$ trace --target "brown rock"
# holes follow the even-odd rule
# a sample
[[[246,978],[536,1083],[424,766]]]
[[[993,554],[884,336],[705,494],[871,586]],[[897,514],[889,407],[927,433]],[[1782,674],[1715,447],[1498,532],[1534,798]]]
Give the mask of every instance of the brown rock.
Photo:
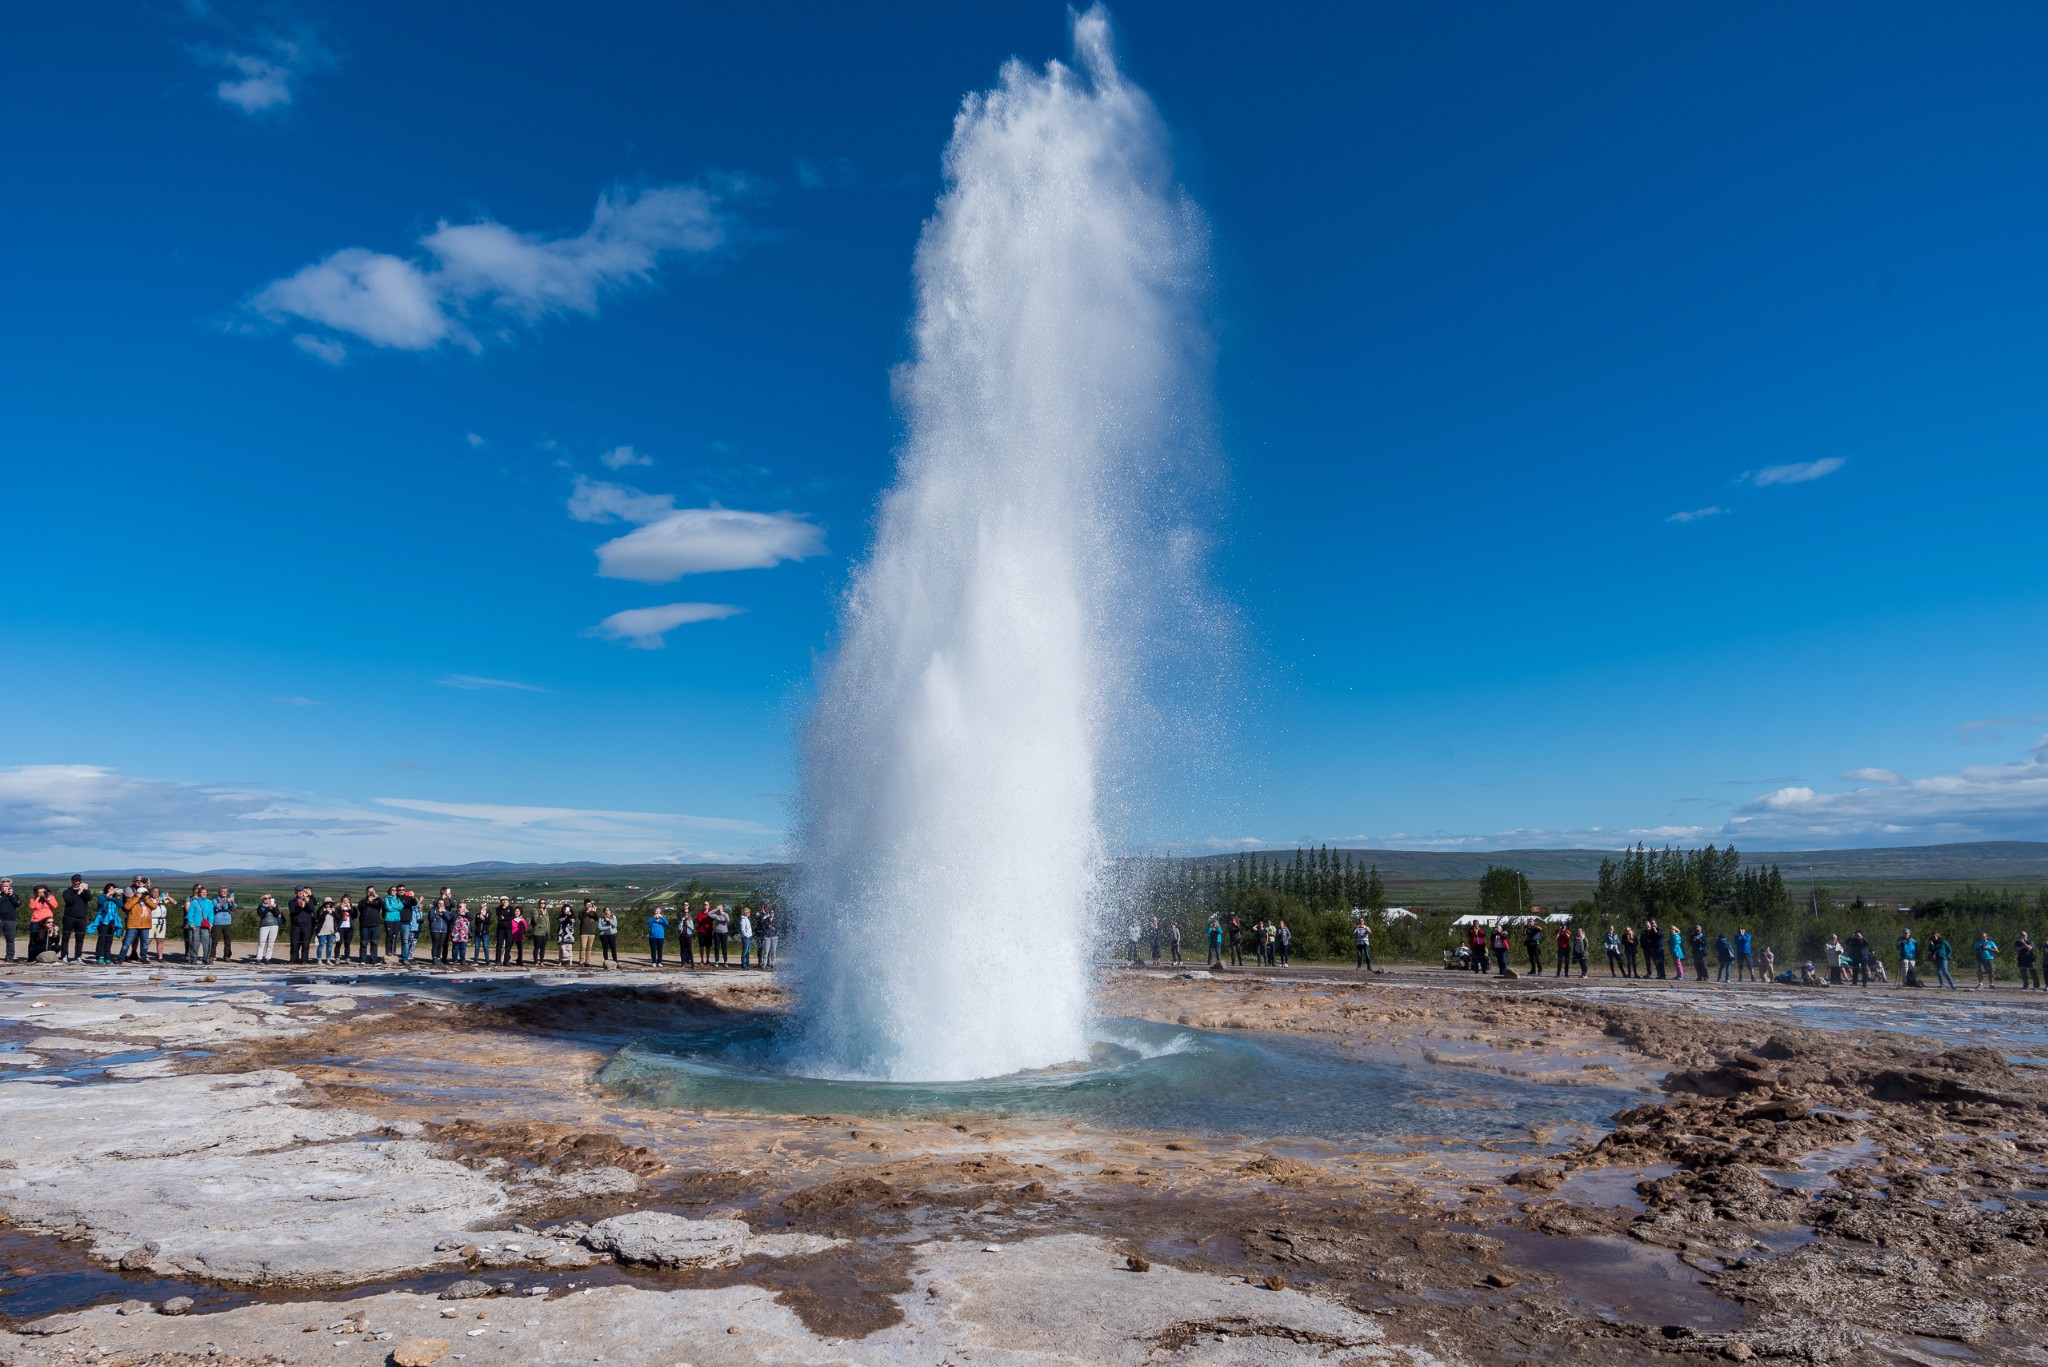
[[[1265,1278],[1263,1284],[1267,1290],[1280,1291],[1285,1290],[1287,1284],[1283,1276],[1275,1274]]]
[[[1490,1273],[1484,1279],[1485,1284],[1496,1289],[1504,1289],[1511,1288],[1516,1285],[1516,1279],[1501,1273]]]
[[[121,1256],[118,1264],[121,1270],[130,1272],[144,1270],[150,1267],[154,1258],[154,1252],[146,1247],[137,1247],[128,1251]]]
[[[410,1339],[399,1345],[391,1354],[391,1361],[398,1367],[434,1367],[450,1349],[451,1341],[444,1338],[423,1338]]]
[[[1126,1266],[1130,1271],[1142,1273],[1150,1270],[1150,1264],[1148,1260],[1138,1254],[1131,1254],[1126,1257]]]

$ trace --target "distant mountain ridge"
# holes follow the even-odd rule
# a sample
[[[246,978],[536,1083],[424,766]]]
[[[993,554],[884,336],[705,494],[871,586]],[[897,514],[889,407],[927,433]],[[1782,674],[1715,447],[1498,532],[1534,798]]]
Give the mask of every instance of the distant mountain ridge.
[[[1998,880],[2048,878],[2048,841],[1993,841],[1902,847],[1792,851],[1744,851],[1743,865],[1763,868],[1775,863],[1788,879]],[[368,882],[439,879],[540,873],[627,875],[671,881],[692,876],[732,877],[773,874],[790,868],[787,863],[683,864],[530,863],[482,861],[456,865],[382,866],[339,869],[205,869],[129,868],[81,871],[94,883],[141,873],[156,879],[319,879],[358,878]],[[1596,879],[1601,861],[1618,855],[1615,849],[1509,849],[1485,851],[1435,851],[1333,847],[1332,854],[1350,854],[1354,861],[1376,864],[1384,877],[1429,881],[1477,881],[1489,866],[1512,866],[1533,879],[1589,882]],[[64,874],[13,874],[16,880],[52,881],[69,875]],[[1247,852],[1269,858],[1291,859],[1290,848]],[[1199,862],[1228,863],[1238,854],[1197,856]]]
[[[1788,879],[1864,878],[1930,880],[2048,878],[2048,841],[1997,841],[1903,847],[1793,851],[1743,851],[1744,867],[1767,867],[1775,863]],[[1617,850],[1577,849],[1515,849],[1453,852],[1333,847],[1332,854],[1350,853],[1353,860],[1376,864],[1382,876],[1418,880],[1477,880],[1489,866],[1514,867],[1532,879],[1593,881],[1603,860],[1617,857]],[[1272,857],[1291,858],[1292,849],[1253,852]],[[1204,856],[1204,862],[1230,862],[1237,855]]]

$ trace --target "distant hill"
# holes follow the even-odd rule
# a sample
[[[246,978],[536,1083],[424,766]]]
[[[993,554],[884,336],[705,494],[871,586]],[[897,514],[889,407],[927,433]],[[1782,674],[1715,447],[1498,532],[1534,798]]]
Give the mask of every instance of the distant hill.
[[[1787,879],[1981,880],[2048,878],[2048,842],[2004,841],[1959,843],[1912,847],[1794,851],[1756,851],[1744,853],[1744,866],[1778,866]],[[1514,867],[1535,880],[1594,881],[1602,860],[1615,857],[1617,851],[1578,849],[1517,849],[1465,852],[1450,852],[1355,848],[1331,852],[1351,854],[1353,860],[1376,864],[1383,877],[1418,880],[1462,881],[1480,879],[1488,866]],[[1235,855],[1208,856],[1205,862],[1229,862]],[[1291,850],[1265,853],[1291,857]]]
[[[110,878],[123,882],[136,871],[161,880],[293,880],[323,885],[344,882],[507,880],[594,879],[666,885],[696,877],[708,882],[768,878],[789,868],[787,864],[622,864],[584,863],[550,864],[485,861],[458,865],[390,866],[312,870],[127,868],[83,871],[95,884]],[[2048,842],[1999,841],[1888,848],[1744,852],[1745,866],[1777,865],[1789,880],[1980,881],[2048,878]],[[1376,864],[1384,878],[1419,881],[1477,881],[1489,865],[1511,866],[1538,881],[1590,883],[1596,879],[1601,860],[1616,856],[1614,849],[1516,849],[1458,852],[1352,848],[1332,851],[1351,855],[1354,861]],[[14,874],[16,880],[55,881],[72,871],[52,874]],[[1201,862],[1229,862],[1237,855],[1201,856]],[[1289,849],[1261,851],[1268,857],[1291,858]]]

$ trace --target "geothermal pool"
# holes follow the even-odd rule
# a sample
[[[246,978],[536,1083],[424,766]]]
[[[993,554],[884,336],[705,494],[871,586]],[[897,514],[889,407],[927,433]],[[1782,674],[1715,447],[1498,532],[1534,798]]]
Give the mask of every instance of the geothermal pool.
[[[873,1117],[1066,1119],[1104,1128],[1268,1139],[1293,1137],[1338,1141],[1360,1149],[1392,1150],[1421,1136],[1454,1133],[1468,1141],[1516,1141],[1558,1126],[1602,1126],[1615,1111],[1640,1103],[1642,1095],[1622,1087],[1555,1083],[1409,1059],[1373,1059],[1291,1036],[1227,1034],[1137,1020],[1102,1020],[1093,1031],[1090,1058],[1074,1065],[957,1082],[905,1082],[807,1077],[786,1072],[789,1026],[756,1020],[649,1038],[621,1049],[598,1076],[602,1087],[624,1100],[662,1108],[778,1115],[839,1115]]]

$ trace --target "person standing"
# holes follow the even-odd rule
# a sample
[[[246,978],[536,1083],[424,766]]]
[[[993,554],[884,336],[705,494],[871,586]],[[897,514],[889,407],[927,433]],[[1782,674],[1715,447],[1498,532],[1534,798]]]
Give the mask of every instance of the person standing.
[[[428,926],[430,941],[430,964],[434,967],[441,967],[447,964],[450,938],[452,930],[453,905],[445,893],[435,899],[428,912]]]
[[[105,965],[114,962],[116,935],[125,932],[125,919],[122,900],[115,883],[108,881],[95,902],[95,914],[89,928],[95,932],[95,963]]]
[[[144,880],[136,876],[124,894],[124,913],[127,930],[123,943],[122,956],[124,962],[132,957],[137,962],[146,963],[149,956],[149,943],[154,913],[152,905],[154,897]]]
[[[349,894],[343,893],[338,902],[336,910],[337,940],[335,963],[345,963],[349,961],[360,915]]]
[[[1929,956],[1934,962],[1938,984],[1946,986],[1953,990],[1957,987],[1951,971],[1951,963],[1953,955],[1952,944],[1941,934],[1937,932],[1930,937],[1929,946]]]
[[[1169,945],[1172,963],[1176,965],[1182,964],[1183,934],[1179,920],[1175,919],[1169,925]]]
[[[509,941],[512,957],[511,962],[523,968],[526,962],[526,942],[528,931],[528,922],[523,911],[515,905],[510,914],[509,933]]]
[[[1213,969],[1222,967],[1224,963],[1224,931],[1220,920],[1212,915],[1208,923],[1206,935],[1208,945],[1209,957],[1207,967]]]
[[[85,937],[96,910],[96,898],[81,874],[74,874],[62,895],[62,917],[58,947],[60,960],[78,962],[83,959]]]
[[[36,884],[28,901],[30,911],[28,957],[30,962],[35,962],[44,953],[50,951],[58,920],[58,901],[46,884]]]
[[[597,928],[601,957],[601,967],[607,965],[612,968],[620,968],[617,945],[618,925],[616,912],[607,907],[600,915],[597,922]]]
[[[1371,928],[1365,916],[1359,916],[1354,922],[1354,931],[1355,969],[1368,972],[1375,971],[1372,960]]]
[[[721,967],[730,967],[730,942],[731,920],[729,908],[721,903],[714,908],[712,915],[713,938],[717,964]]]
[[[1668,933],[1668,951],[1672,964],[1672,974],[1674,979],[1680,981],[1684,980],[1685,952],[1684,938],[1680,929],[1674,926]]]
[[[534,915],[530,918],[527,935],[533,955],[534,965],[538,968],[544,964],[552,930],[548,902],[543,898],[538,901]]]
[[[755,936],[755,928],[751,919],[750,909],[742,904],[738,918],[738,931],[741,945],[740,966],[744,969],[750,966]]]
[[[649,913],[647,920],[647,935],[651,967],[658,969],[664,967],[664,952],[668,922],[664,910],[657,903]]]
[[[402,925],[405,915],[405,899],[401,885],[392,885],[381,900],[383,931],[381,958],[396,958],[401,955]]]
[[[1847,941],[1845,961],[1852,975],[1851,980],[1855,986],[1867,986],[1869,982],[1869,959],[1871,951],[1868,939],[1862,930],[1858,928]]]
[[[1731,982],[1737,952],[1725,933],[1716,936],[1715,949],[1717,968],[1717,981],[1724,983]]]
[[[1231,965],[1240,967],[1243,965],[1242,950],[1243,925],[1239,917],[1234,912],[1227,922],[1227,931]]]
[[[366,965],[381,962],[378,947],[382,924],[383,897],[376,886],[366,886],[365,894],[357,906],[357,928],[359,963]]]
[[[1574,930],[1572,940],[1572,953],[1574,962],[1579,971],[1579,975],[1582,979],[1588,975],[1589,961],[1587,938],[1582,928]]]
[[[1898,945],[1901,961],[1900,977],[1897,987],[1922,987],[1917,975],[1918,942],[1910,927],[1899,936]],[[2019,940],[2025,951],[2023,979],[2030,970],[2032,947],[2028,944],[2026,934],[2022,932]]]
[[[577,915],[578,952],[577,963],[582,966],[589,966],[591,952],[597,931],[598,912],[594,900],[585,899]]]
[[[260,963],[271,962],[274,958],[274,945],[283,922],[283,915],[274,897],[266,893],[261,899],[257,908],[258,926],[256,961]]]
[[[1556,965],[1553,976],[1561,978],[1567,974],[1571,955],[1572,937],[1568,926],[1560,924],[1555,936]]]
[[[236,909],[236,900],[230,887],[223,885],[216,896],[212,930],[213,952],[215,957],[225,962],[233,960],[233,922]]]
[[[1511,940],[1506,920],[1496,922],[1492,932],[1492,946],[1499,976],[1505,978],[1511,976],[1511,969],[1509,961],[1511,950]]]
[[[1645,978],[1652,972],[1659,981],[1666,978],[1665,945],[1661,927],[1654,917],[1645,919],[1640,939],[1646,962]]]
[[[334,963],[335,945],[338,932],[337,907],[333,898],[327,898],[322,901],[319,918],[314,928],[315,948],[314,963],[331,967]]]
[[[187,947],[185,963],[189,967],[204,963],[210,966],[212,959],[212,917],[214,905],[204,885],[195,885],[185,907],[185,922]]]
[[[1149,931],[1149,940],[1151,959],[1155,964],[1161,960],[1163,948],[1163,935],[1159,917],[1155,915],[1151,919]]]
[[[450,946],[451,962],[454,967],[459,968],[466,966],[468,946],[471,938],[471,913],[467,902],[458,904],[450,925]]]
[[[557,915],[556,943],[557,949],[557,963],[567,967],[571,962],[576,923],[576,918],[573,907],[565,901]]]
[[[1540,922],[1531,916],[1524,924],[1523,936],[1530,967],[1529,971],[1532,976],[1541,976],[1542,931]]]
[[[1734,940],[1737,975],[1737,980],[1755,980],[1756,971],[1752,961],[1753,937],[1746,927],[1739,927]]]
[[[1776,976],[1774,951],[1769,946],[1765,946],[1760,953],[1760,961],[1763,982],[1772,982]]]
[[[1996,958],[2000,948],[1987,932],[1980,932],[1974,944],[1974,954],[1977,964],[1977,988],[1995,987]]]
[[[1632,979],[1639,977],[1638,964],[1639,947],[1636,932],[1633,926],[1624,926],[1621,936],[1621,945],[1623,960],[1623,976]]]
[[[0,878],[0,935],[5,941],[5,961],[11,963],[17,960],[16,946],[19,910],[22,904],[11,878]]]
[[[1689,943],[1691,961],[1694,966],[1694,977],[1697,985],[1706,985],[1709,944],[1702,927],[1696,924],[1691,935]]]
[[[310,887],[302,886],[295,889],[293,898],[287,909],[289,962],[295,965],[310,963],[313,936],[318,917],[318,907]]]
[[[1610,978],[1623,976],[1621,971],[1623,963],[1621,938],[1611,923],[1606,926],[1603,938],[1603,948],[1607,956]]]
[[[510,897],[501,896],[492,916],[493,927],[492,936],[492,962],[500,967],[510,963],[511,933],[514,911]]]
[[[771,905],[763,905],[758,931],[761,958],[760,965],[765,970],[773,971],[779,946],[779,925],[777,913]],[[1174,941],[1176,950],[1174,962],[1179,962],[1179,934],[1176,926]]]
[[[1279,965],[1284,967],[1291,965],[1291,953],[1293,934],[1291,928],[1283,917],[1279,919],[1275,932]]]

